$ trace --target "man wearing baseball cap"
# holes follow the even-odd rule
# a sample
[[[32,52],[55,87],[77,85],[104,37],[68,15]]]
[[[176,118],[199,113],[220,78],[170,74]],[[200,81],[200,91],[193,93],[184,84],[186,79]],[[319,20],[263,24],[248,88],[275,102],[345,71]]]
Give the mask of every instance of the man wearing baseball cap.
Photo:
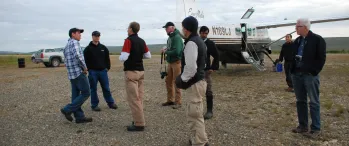
[[[87,72],[87,68],[81,47],[79,43],[81,37],[81,33],[85,32],[83,29],[73,28],[69,30],[69,39],[67,44],[64,49],[65,64],[68,72],[68,78],[71,82],[72,96],[72,102],[61,109],[61,112],[65,117],[68,121],[73,121],[71,114],[74,114],[76,124],[77,123],[81,123],[92,122],[92,118],[85,117],[84,113],[81,107],[86,100],[87,100],[90,95],[90,89],[88,80],[86,76]]]
[[[180,35],[180,32],[177,30],[172,22],[167,22],[165,26],[162,27],[165,28],[166,32],[169,37],[167,41],[167,45],[166,48],[162,49],[161,52],[167,55],[166,58],[167,63],[168,61],[167,75],[165,80],[166,84],[167,92],[167,101],[161,105],[165,106],[169,106],[173,105],[173,109],[176,109],[181,107],[181,93],[180,89],[175,86],[175,79],[181,72],[181,61],[183,46],[184,46],[183,41]]]
[[[197,32],[198,28],[198,22],[196,18],[192,16],[189,16],[182,21],[183,30],[182,30],[185,37],[185,47],[183,52],[184,54],[182,58],[182,65],[183,71],[181,75],[176,78],[176,85],[177,87],[185,90],[188,89],[188,101],[187,114],[188,122],[190,129],[190,133],[191,133],[189,141],[191,145],[200,146],[208,146],[208,139],[207,135],[205,131],[205,126],[203,114],[203,98],[206,92],[207,83],[205,80],[205,72],[206,58],[207,48],[203,40],[199,37]]]
[[[108,107],[112,109],[117,109],[117,106],[111,94],[109,86],[108,72],[110,69],[110,59],[109,52],[108,48],[104,45],[100,43],[100,35],[101,35],[99,31],[96,31],[92,32],[92,40],[89,44],[85,49],[84,52],[84,56],[86,60],[86,64],[88,69],[89,74],[88,76],[90,84],[91,94],[91,107],[93,111],[98,111],[102,110],[98,107],[99,101],[97,93],[97,85],[99,81],[103,92],[103,94],[104,98],[107,103]]]

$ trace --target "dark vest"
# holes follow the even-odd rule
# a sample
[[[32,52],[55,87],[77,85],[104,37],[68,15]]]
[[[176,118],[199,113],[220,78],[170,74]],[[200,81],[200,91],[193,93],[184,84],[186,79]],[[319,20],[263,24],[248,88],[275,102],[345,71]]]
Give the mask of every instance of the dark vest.
[[[144,71],[143,62],[143,56],[145,52],[145,41],[136,34],[132,34],[134,35],[130,35],[127,39],[128,39],[131,41],[131,45],[130,54],[128,58],[124,63],[124,71]]]
[[[206,58],[207,48],[204,42],[199,36],[196,35],[191,37],[186,42],[185,44],[190,41],[194,42],[198,47],[198,57],[196,61],[197,65],[197,71],[194,77],[188,81],[188,84],[192,85],[199,81],[204,79],[205,75],[205,73],[204,69],[206,66]],[[182,58],[182,74],[184,69],[185,63],[185,57],[183,53]]]

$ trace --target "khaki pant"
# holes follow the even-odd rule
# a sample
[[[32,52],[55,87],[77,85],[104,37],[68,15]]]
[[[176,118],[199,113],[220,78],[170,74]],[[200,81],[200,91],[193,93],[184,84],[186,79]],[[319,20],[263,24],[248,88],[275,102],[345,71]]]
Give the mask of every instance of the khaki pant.
[[[127,100],[131,110],[133,119],[136,126],[144,126],[145,124],[143,109],[143,102],[144,88],[143,84],[144,80],[144,71],[125,71],[125,82],[126,86]]]
[[[178,61],[168,64],[168,68],[167,72],[168,74],[165,80],[166,84],[167,92],[167,102],[174,102],[178,104],[181,104],[181,93],[180,89],[178,89],[175,85],[175,81],[176,77],[180,75],[181,73],[181,62],[179,59]]]
[[[191,86],[189,90],[188,91],[188,97],[187,114],[188,121],[190,132],[190,140],[192,141],[192,145],[195,146],[204,146],[208,141],[207,135],[205,131],[205,125],[203,115],[203,98],[205,95],[207,85],[206,81],[202,80]]]

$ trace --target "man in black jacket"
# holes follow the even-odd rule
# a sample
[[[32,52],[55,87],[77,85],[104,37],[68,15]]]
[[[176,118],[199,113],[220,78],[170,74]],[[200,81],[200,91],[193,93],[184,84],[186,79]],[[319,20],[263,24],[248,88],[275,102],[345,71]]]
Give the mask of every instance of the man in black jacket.
[[[84,53],[85,60],[88,70],[89,74],[89,78],[91,93],[91,107],[93,111],[99,111],[101,110],[98,106],[99,101],[97,93],[97,85],[98,81],[100,82],[102,89],[104,98],[108,105],[110,109],[117,109],[117,105],[115,103],[110,91],[109,85],[108,72],[110,68],[110,61],[109,52],[106,46],[105,46],[99,42],[100,38],[100,32],[96,31],[92,32],[92,37],[93,41],[91,41],[89,45],[85,48]]]
[[[294,49],[293,45],[294,45],[292,41],[292,36],[291,34],[287,34],[286,37],[286,41],[282,46],[282,48],[279,56],[279,60],[281,63],[284,59],[284,68],[286,77],[286,81],[288,86],[289,87],[285,90],[289,92],[293,92],[293,86],[291,76],[290,70],[292,65],[293,57],[293,49]]]
[[[208,33],[209,35],[209,30],[207,26],[202,26],[199,31],[200,32],[200,36],[204,41],[207,47],[206,67],[204,70],[205,70],[205,79],[207,82],[206,96],[207,110],[206,114],[204,115],[204,119],[211,119],[213,115],[212,109],[213,107],[213,93],[211,87],[212,89],[212,81],[211,76],[212,72],[218,70],[219,68],[219,60],[218,51],[214,42],[207,38]],[[211,65],[211,60],[210,58],[212,55],[213,59],[212,63]]]
[[[297,108],[298,120],[299,124],[298,127],[292,130],[295,133],[302,133],[306,136],[312,138],[316,138],[321,134],[320,129],[321,125],[320,116],[319,87],[320,83],[318,74],[320,73],[325,63],[326,57],[326,44],[324,40],[321,36],[314,33],[310,30],[310,20],[301,18],[297,20],[296,29],[298,35],[300,35],[294,42],[295,44],[294,59],[291,71],[292,75],[292,79],[297,100]],[[310,113],[312,121],[311,130],[308,134],[308,116],[307,95],[310,99],[309,107],[310,105]]]

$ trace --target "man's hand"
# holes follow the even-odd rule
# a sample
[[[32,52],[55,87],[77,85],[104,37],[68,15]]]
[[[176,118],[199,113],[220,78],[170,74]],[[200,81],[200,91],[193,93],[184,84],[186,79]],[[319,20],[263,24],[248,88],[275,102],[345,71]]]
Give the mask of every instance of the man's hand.
[[[88,72],[88,69],[84,69],[83,72],[85,74],[89,73]]]
[[[209,72],[208,73],[212,74],[211,73],[215,71],[211,69],[207,71]]]
[[[161,48],[161,53],[162,53],[166,52],[167,48],[163,48],[162,50]]]

